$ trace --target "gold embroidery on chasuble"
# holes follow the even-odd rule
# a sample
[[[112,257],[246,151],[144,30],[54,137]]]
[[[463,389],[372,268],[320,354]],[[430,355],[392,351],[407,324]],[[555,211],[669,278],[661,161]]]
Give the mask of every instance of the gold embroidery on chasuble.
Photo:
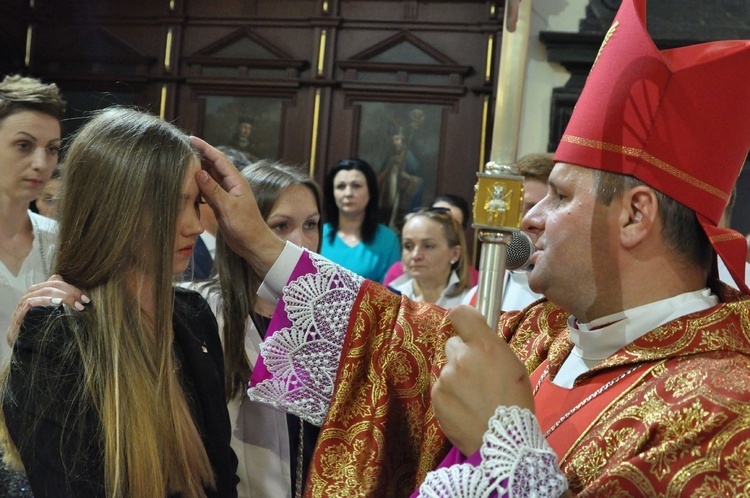
[[[323,497],[340,496],[385,497],[409,496],[429,471],[433,469],[447,453],[448,446],[435,418],[429,398],[431,388],[445,362],[444,345],[452,331],[445,318],[448,312],[425,304],[406,300],[376,284],[368,283],[363,286],[355,303],[338,373],[331,407],[320,434],[308,482],[308,496]]]
[[[514,352],[525,365],[530,374],[546,359],[551,348],[570,348],[562,345],[569,344],[568,340],[557,340],[562,333],[568,338],[567,323],[568,313],[546,300],[531,305],[522,311],[505,313],[500,319],[498,328],[500,336],[505,338]]]
[[[720,352],[691,355],[673,359],[653,369],[641,383],[610,406],[585,437],[562,463],[572,489],[584,496],[610,496],[602,493],[602,485],[617,481],[616,488],[640,496],[717,496],[711,493],[692,494],[694,490],[725,489],[726,483],[719,488],[711,484],[716,476],[738,483],[736,490],[750,491],[749,470],[737,467],[740,457],[734,447],[750,438],[750,402],[747,395],[741,396],[723,388],[731,384],[728,378],[740,376],[745,383],[750,383],[750,358],[730,352]]]
[[[625,390],[591,421],[561,458],[561,468],[568,478],[572,491],[583,496],[750,496],[750,443],[750,321],[750,300],[718,304],[709,310],[686,316],[655,329],[613,355],[580,378],[576,385],[597,381],[598,374],[612,369],[644,364],[635,374],[640,378]],[[531,306],[518,315],[507,317],[500,331],[531,372],[545,358],[550,361],[550,376],[568,354],[570,344],[565,313],[548,304]]]

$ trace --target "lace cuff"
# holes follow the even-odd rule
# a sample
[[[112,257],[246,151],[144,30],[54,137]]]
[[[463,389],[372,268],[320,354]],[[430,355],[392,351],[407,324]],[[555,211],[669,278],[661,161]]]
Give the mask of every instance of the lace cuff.
[[[251,400],[269,404],[276,408],[296,415],[312,424],[320,426],[325,418],[333,395],[335,379],[353,306],[364,279],[357,275],[317,255],[305,251],[285,287],[265,339],[260,350],[261,358],[255,368],[248,396]]]
[[[499,406],[489,422],[489,429],[485,434],[480,452],[481,462],[476,466],[469,463],[462,463],[430,472],[419,490],[419,498],[499,497],[543,497],[557,498],[568,489],[567,482],[558,466],[556,455],[544,438],[535,416],[527,409]]]

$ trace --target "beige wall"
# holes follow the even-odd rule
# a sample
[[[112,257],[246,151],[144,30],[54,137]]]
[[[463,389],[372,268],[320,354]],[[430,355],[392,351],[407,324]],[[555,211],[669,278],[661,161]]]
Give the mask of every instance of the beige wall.
[[[577,32],[580,20],[585,17],[585,10],[588,0],[537,0],[532,3],[532,8],[526,81],[518,152],[519,157],[528,153],[546,151],[548,141],[551,92],[553,88],[563,86],[569,78],[569,73],[560,65],[547,63],[546,47],[539,41],[539,31]]]

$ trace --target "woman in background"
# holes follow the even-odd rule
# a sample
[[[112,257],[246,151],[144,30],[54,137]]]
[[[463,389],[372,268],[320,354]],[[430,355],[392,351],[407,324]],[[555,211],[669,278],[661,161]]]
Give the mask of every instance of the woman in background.
[[[65,103],[56,85],[43,83],[37,79],[13,75],[0,82],[0,332],[8,330],[19,299],[30,285],[44,281],[49,277],[55,249],[56,223],[29,210],[30,203],[40,196],[58,161],[59,151],[62,144],[60,122],[65,111]],[[31,496],[25,476],[0,466],[0,495],[6,497]],[[11,350],[5,340],[0,340],[0,363],[10,356]]]
[[[54,170],[49,180],[42,190],[41,194],[36,200],[32,202],[31,209],[41,215],[48,218],[53,219],[57,219],[58,204],[60,193],[62,186],[62,166],[59,164]]]
[[[465,238],[460,225],[447,208],[425,208],[406,215],[402,235],[402,260],[406,273],[392,282],[390,287],[415,301],[433,303],[445,308],[451,308],[463,303],[472,286],[470,280],[468,269]]]
[[[400,258],[398,237],[394,231],[384,225],[378,223],[378,195],[376,175],[368,163],[359,159],[347,159],[338,162],[326,176],[324,187],[324,198],[327,220],[323,228],[323,238],[321,255],[366,278],[378,282],[382,282],[389,267]]]
[[[462,197],[452,194],[446,194],[441,196],[436,197],[431,206],[434,208],[443,208],[447,209],[459,223],[463,231],[466,230],[470,216],[468,202]],[[404,274],[404,265],[400,259],[390,267],[382,283],[387,286],[397,278]],[[477,285],[478,281],[478,272],[474,267],[467,263],[470,279],[471,286]],[[468,247],[464,253],[468,254]]]
[[[225,392],[233,428],[231,444],[238,457],[239,497],[264,497],[269,498],[301,496],[304,480],[318,434],[319,428],[265,405],[249,400],[246,394],[248,380],[259,354],[260,345],[275,307],[256,296],[261,280],[246,261],[232,251],[219,233],[217,240],[217,254],[212,279],[191,285],[206,297],[218,319],[223,341],[225,365]],[[314,252],[319,250],[321,235],[320,213],[322,196],[318,185],[304,172],[293,166],[261,160],[243,169],[242,173],[252,187],[261,214],[268,225],[281,238]]]
[[[230,424],[223,396],[223,358],[215,320],[206,301],[198,293],[173,288],[172,279],[186,269],[197,236],[203,229],[197,213],[201,198],[194,176],[200,168],[200,157],[186,135],[162,119],[129,109],[113,108],[103,111],[82,127],[69,148],[60,218],[60,242],[55,272],[95,300],[81,313],[66,307],[34,307],[27,313],[1,382],[2,419],[0,438],[7,455],[26,468],[33,491],[39,496],[102,497],[236,497],[236,459],[230,447]],[[65,191],[77,194],[66,198]]]
[[[62,144],[60,123],[65,109],[65,104],[56,85],[43,83],[37,79],[18,76],[7,76],[0,84],[0,331],[6,331],[18,302],[30,285],[46,280],[49,276],[55,249],[56,226],[54,222],[29,210],[30,203],[39,197],[57,165],[59,153]],[[0,341],[0,360],[7,358],[11,351],[5,341]]]

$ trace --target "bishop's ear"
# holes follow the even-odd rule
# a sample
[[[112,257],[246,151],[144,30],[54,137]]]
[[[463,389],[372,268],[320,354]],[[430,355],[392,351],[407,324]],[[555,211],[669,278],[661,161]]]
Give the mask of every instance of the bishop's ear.
[[[658,199],[654,190],[648,186],[640,185],[629,190],[623,194],[622,211],[621,217],[620,232],[621,241],[625,247],[631,248],[635,246],[651,234],[658,224]]]

